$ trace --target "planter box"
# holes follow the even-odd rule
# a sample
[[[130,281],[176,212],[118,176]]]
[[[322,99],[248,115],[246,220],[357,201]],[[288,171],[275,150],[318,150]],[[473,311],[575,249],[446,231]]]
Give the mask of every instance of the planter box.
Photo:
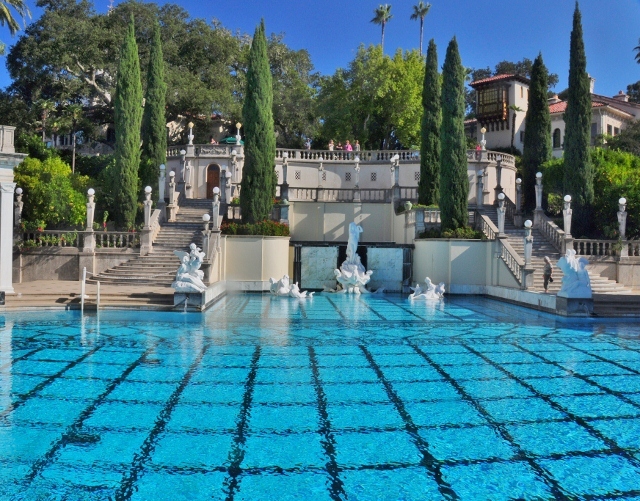
[[[228,290],[268,291],[270,287],[269,278],[281,279],[285,274],[290,274],[289,268],[290,258],[289,237],[251,236],[232,236],[228,235],[221,238],[221,250],[223,275],[222,279],[226,281]]]

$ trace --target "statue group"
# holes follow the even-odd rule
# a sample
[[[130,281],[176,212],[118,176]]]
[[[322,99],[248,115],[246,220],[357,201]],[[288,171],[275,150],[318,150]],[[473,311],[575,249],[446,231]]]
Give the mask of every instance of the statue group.
[[[311,298],[314,294],[313,292],[309,293],[306,291],[300,291],[298,283],[290,284],[290,280],[288,275],[284,275],[283,278],[277,281],[273,278],[270,278],[270,294],[277,296],[283,296],[292,297],[300,299]]]
[[[361,262],[361,257],[356,253],[360,235],[363,231],[362,227],[353,222],[349,226],[349,236],[346,253],[348,258],[342,264],[340,269],[335,269],[334,272],[338,286],[336,290],[331,290],[332,292],[361,294],[362,293],[369,293],[365,286],[371,280],[372,271],[366,271]]]
[[[418,283],[414,289],[412,286],[413,293],[409,295],[409,300],[438,300],[442,299],[445,292],[445,286],[444,282],[439,283],[437,286],[433,284],[429,277],[425,277],[425,289],[422,289]]]
[[[195,243],[190,243],[190,252],[175,250],[174,253],[180,260],[180,265],[176,273],[176,277],[171,286],[176,292],[189,293],[200,293],[205,291],[208,287],[203,283],[204,273],[199,269],[205,257],[205,253],[198,248]]]
[[[558,261],[557,266],[563,271],[562,285],[560,290],[558,296],[570,298],[592,298],[592,291],[590,282],[590,278],[586,269],[589,262],[585,257],[577,258],[575,249],[568,249],[565,255]]]

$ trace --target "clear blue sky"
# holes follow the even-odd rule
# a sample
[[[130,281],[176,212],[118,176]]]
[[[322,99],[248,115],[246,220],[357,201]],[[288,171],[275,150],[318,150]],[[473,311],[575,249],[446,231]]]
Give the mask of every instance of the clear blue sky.
[[[431,10],[425,20],[424,45],[433,37],[437,44],[441,65],[449,41],[455,35],[459,43],[463,65],[476,68],[492,66],[502,60],[518,61],[524,57],[535,58],[540,50],[548,69],[560,76],[557,92],[567,86],[570,35],[574,0],[430,0]],[[381,2],[374,0],[329,0],[304,2],[287,0],[234,0],[227,2],[216,2],[209,0],[174,0],[193,16],[207,19],[218,18],[226,28],[252,33],[261,18],[265,19],[267,32],[284,33],[287,45],[296,49],[307,48],[318,72],[331,75],[338,67],[345,67],[353,57],[359,44],[380,44],[380,27],[371,23],[373,11]],[[596,79],[595,93],[612,95],[640,79],[640,65],[635,62],[633,48],[640,43],[640,0],[580,0],[589,73]],[[390,55],[399,48],[405,49],[418,48],[419,22],[409,20],[415,0],[391,0],[393,17],[387,26],[385,36],[385,52]],[[97,12],[106,12],[109,0],[94,0]],[[5,70],[0,73],[0,88],[10,83]],[[0,38],[11,44],[6,28],[0,28]],[[35,0],[27,0],[33,11]],[[1,62],[4,70],[4,57]]]

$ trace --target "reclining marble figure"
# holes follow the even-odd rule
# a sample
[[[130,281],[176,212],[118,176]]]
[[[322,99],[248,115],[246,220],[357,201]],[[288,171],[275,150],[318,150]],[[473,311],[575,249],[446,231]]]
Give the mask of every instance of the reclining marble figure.
[[[411,288],[414,292],[408,296],[410,300],[427,300],[432,299],[437,300],[442,299],[445,291],[445,286],[444,282],[442,282],[436,286],[431,281],[429,277],[425,277],[425,283],[426,289],[423,290],[418,283],[417,283],[415,288]]]
[[[270,294],[278,296],[286,296],[301,299],[313,297],[313,292],[309,293],[306,291],[300,291],[299,287],[297,283],[291,284],[289,276],[285,274],[282,279],[277,281],[273,278],[270,278]]]

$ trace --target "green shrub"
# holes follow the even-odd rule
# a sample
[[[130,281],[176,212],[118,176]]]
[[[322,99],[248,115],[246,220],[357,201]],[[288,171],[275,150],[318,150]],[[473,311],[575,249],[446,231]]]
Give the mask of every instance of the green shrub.
[[[290,236],[290,231],[289,226],[285,224],[269,220],[265,220],[261,222],[240,224],[234,222],[228,223],[224,223],[221,228],[222,234],[229,235],[248,235],[271,236]]]
[[[475,239],[486,240],[486,236],[481,231],[477,231],[470,227],[462,227],[458,228],[441,231],[440,229],[433,229],[427,230],[419,234],[418,238],[428,239],[429,238],[438,238],[461,239]]]

